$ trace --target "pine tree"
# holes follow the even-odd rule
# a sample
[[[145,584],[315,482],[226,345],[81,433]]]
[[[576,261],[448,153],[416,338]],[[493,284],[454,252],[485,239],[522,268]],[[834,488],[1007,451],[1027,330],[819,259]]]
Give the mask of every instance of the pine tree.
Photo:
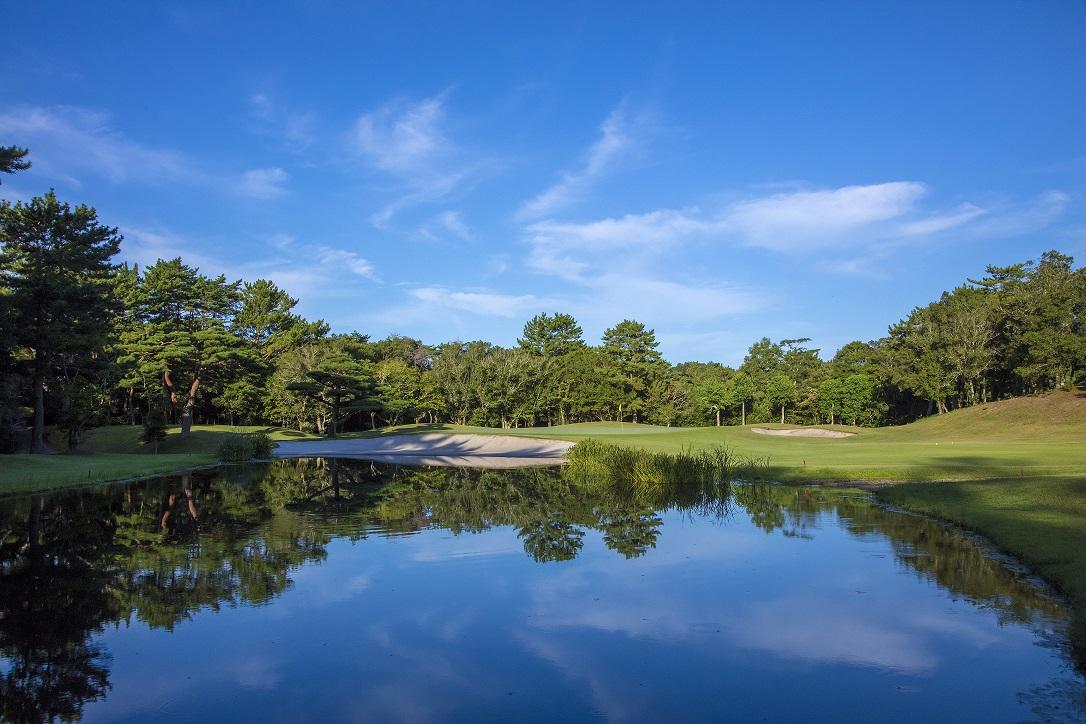
[[[654,378],[666,365],[657,349],[658,345],[654,331],[638,321],[624,320],[613,327],[606,330],[602,338],[602,352],[613,361],[621,372],[626,382],[624,399],[620,401],[620,407],[633,416],[634,423],[638,422],[638,415],[643,409],[648,390]],[[619,417],[623,417],[621,411]]]
[[[25,159],[29,152],[27,149],[14,146],[7,146],[5,147],[0,147],[0,173],[14,173],[17,171],[28,170],[31,166],[31,162]]]
[[[98,352],[106,345],[116,304],[112,281],[116,268],[110,261],[119,250],[121,238],[116,229],[99,225],[95,210],[84,205],[74,208],[60,202],[51,190],[45,197],[36,197],[28,203],[0,203],[0,267],[4,272],[1,284],[10,295],[10,318],[16,343],[28,349],[34,412],[31,443],[32,452],[44,452],[45,394],[47,382],[57,377],[57,369],[61,364],[77,365]]]
[[[238,308],[240,282],[227,282],[224,276],[209,278],[178,259],[159,261],[145,270],[135,295],[138,322],[125,332],[121,341],[124,352],[119,361],[133,365],[132,379],[155,379],[166,387],[171,404],[181,415],[182,436],[188,436],[192,427],[195,407],[202,387],[221,393],[231,381],[239,379],[257,364],[252,348],[230,328]]]
[[[560,356],[584,347],[582,328],[571,315],[560,313],[549,315],[545,313],[535,316],[524,325],[522,336],[517,342],[521,349],[547,357]]]

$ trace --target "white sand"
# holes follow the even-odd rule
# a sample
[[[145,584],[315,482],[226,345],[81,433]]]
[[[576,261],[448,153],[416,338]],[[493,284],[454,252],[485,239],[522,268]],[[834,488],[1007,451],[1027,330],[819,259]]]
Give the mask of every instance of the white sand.
[[[772,429],[752,427],[750,431],[756,434],[779,436],[803,437],[822,438],[847,438],[855,435],[855,433],[814,428],[782,429]]]
[[[561,464],[573,443],[566,441],[495,435],[426,433],[422,434],[393,435],[370,438],[280,442],[272,455],[277,458],[322,457],[356,458],[403,464],[505,468]]]

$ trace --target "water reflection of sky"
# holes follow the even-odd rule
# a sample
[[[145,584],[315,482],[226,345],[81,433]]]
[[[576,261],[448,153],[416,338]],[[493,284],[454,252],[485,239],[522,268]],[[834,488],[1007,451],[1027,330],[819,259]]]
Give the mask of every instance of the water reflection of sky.
[[[100,636],[112,655],[112,690],[106,702],[87,706],[87,719],[261,720],[582,720],[592,715],[614,720],[916,720],[1005,721],[1030,715],[1016,694],[1071,675],[1056,650],[1039,645],[1035,627],[1000,620],[997,612],[960,599],[898,562],[886,537],[850,534],[831,513],[819,515],[802,538],[758,530],[741,511],[723,523],[667,512],[657,545],[644,556],[626,561],[590,530],[576,560],[539,565],[526,556],[515,529],[506,526],[458,536],[437,528],[411,535],[330,541],[325,558],[293,571],[293,586],[266,605],[205,611],[177,625],[173,635],[137,624],[108,629]]]

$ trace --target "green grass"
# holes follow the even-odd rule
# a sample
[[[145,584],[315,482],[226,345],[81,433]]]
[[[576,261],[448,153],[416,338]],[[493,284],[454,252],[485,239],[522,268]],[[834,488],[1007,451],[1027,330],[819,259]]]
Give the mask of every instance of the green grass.
[[[188,439],[182,438],[179,427],[168,428],[166,439],[161,442],[158,449],[159,455],[177,453],[214,455],[224,436],[234,433],[266,432],[274,441],[288,440],[319,439],[316,435],[271,426],[242,426],[206,425],[193,428]],[[112,453],[143,455],[153,455],[152,449],[139,442],[142,428],[137,426],[118,425],[96,428],[90,431],[78,451],[83,454]],[[53,441],[54,447],[62,450],[63,444],[60,439]]]
[[[142,455],[103,453],[94,455],[77,454],[63,455],[6,455],[0,458],[0,494],[20,494],[177,472],[217,463],[213,455],[197,454],[178,454]]]
[[[166,439],[160,443],[158,455],[138,441],[142,428],[130,426],[109,426],[92,430],[78,452],[70,454],[40,455],[21,454],[0,456],[0,495],[21,494],[177,472],[218,463],[218,451],[223,438],[234,433],[266,432],[274,441],[284,440],[317,439],[312,434],[266,426],[201,426],[193,429],[188,439],[181,438],[179,427],[169,428]],[[56,448],[63,449],[63,440],[51,440]]]

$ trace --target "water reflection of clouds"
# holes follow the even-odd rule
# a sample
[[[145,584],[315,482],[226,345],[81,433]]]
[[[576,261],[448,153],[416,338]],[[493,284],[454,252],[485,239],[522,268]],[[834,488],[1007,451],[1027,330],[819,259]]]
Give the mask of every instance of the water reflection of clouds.
[[[273,690],[278,687],[283,680],[282,661],[274,658],[246,653],[243,657],[223,662],[223,667],[228,674],[228,677],[244,687],[265,690]]]
[[[861,555],[828,566],[829,557],[819,547],[836,548],[842,542],[829,535],[797,557],[795,542],[786,542],[777,559],[764,561],[761,568],[752,568],[743,560],[749,544],[766,549],[765,542],[753,540],[762,533],[740,525],[721,540],[721,531],[681,526],[673,530],[670,542],[629,565],[614,565],[604,552],[587,549],[579,564],[541,577],[531,583],[527,620],[533,628],[553,634],[566,629],[572,637],[579,628],[637,639],[696,647],[707,657],[724,648],[795,662],[863,666],[912,675],[928,675],[939,667],[942,646],[981,650],[1001,640],[991,629],[990,613],[972,608],[968,603],[950,601],[938,588],[916,587],[906,611],[900,603],[901,585],[912,586],[870,554],[871,537]],[[696,595],[677,595],[671,584],[702,590]],[[659,569],[649,585],[643,575],[647,568]]]
[[[768,653],[788,660],[815,663],[839,663],[874,667],[913,675],[930,673],[938,666],[939,658],[920,631],[903,622],[878,613],[863,606],[842,606],[840,601],[823,601],[798,596],[765,603],[738,613],[724,625],[731,644]]]
[[[439,562],[457,558],[484,557],[515,554],[523,556],[524,552],[521,543],[510,529],[493,529],[481,534],[461,533],[456,535],[443,531],[438,534],[423,537],[413,540],[414,545],[410,556],[411,560],[419,562]]]
[[[516,632],[515,637],[524,649],[550,664],[569,680],[587,689],[596,713],[602,718],[612,722],[652,720],[644,689],[639,690],[639,683],[621,675],[616,675],[613,667],[606,666],[599,658],[599,652],[573,642],[555,640],[551,637],[531,632]]]

